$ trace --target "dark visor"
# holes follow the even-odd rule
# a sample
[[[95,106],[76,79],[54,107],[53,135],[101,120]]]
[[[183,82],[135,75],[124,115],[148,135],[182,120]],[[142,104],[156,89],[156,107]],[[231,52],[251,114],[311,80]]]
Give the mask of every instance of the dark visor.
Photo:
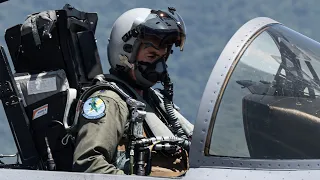
[[[175,44],[176,48],[178,46],[180,47],[180,51],[183,51],[184,46],[186,38],[186,28],[183,21],[181,17],[178,13],[174,12],[174,15],[170,13],[165,12],[158,10],[159,11],[152,10],[150,15],[149,15],[144,23],[140,24],[137,28],[139,34],[138,38],[144,39],[149,38],[159,40],[160,44],[159,43],[160,48],[162,46],[171,45]],[[173,16],[175,15],[176,17]]]

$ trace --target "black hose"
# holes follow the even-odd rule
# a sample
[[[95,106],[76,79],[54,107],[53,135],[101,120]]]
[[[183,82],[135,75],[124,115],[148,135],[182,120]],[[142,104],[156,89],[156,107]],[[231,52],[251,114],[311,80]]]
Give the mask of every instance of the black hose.
[[[164,106],[166,110],[169,117],[169,123],[170,123],[172,127],[173,133],[179,137],[186,139],[187,139],[187,137],[184,132],[182,128],[180,123],[178,122],[178,118],[176,116],[174,112],[173,104],[165,97],[164,98]]]
[[[173,96],[173,84],[170,79],[169,74],[166,74],[166,76],[164,79],[163,84],[164,88],[163,93],[164,99],[163,97],[164,105],[165,109],[168,115],[169,119],[168,118],[169,123],[172,127],[172,132],[177,136],[186,139],[188,139],[187,135],[184,132],[174,112],[173,103],[172,104]]]

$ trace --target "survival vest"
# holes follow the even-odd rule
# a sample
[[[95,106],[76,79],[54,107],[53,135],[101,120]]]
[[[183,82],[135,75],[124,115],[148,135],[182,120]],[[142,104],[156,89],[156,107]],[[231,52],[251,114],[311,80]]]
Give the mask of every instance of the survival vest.
[[[167,115],[163,114],[165,112],[160,112],[160,107],[155,103],[159,103],[159,96],[155,94],[154,90],[149,89],[147,97],[151,100],[146,100],[142,97],[130,86],[125,82],[117,77],[111,74],[106,74],[104,75],[100,75],[95,78],[99,83],[108,82],[113,82],[117,84],[121,89],[127,93],[133,98],[137,100],[146,104],[146,112],[154,115],[147,116],[144,125],[144,137],[151,138],[155,133],[150,130],[150,122],[159,123],[163,124],[157,127],[162,128],[167,130],[162,130],[162,135],[167,137],[174,136],[171,132],[167,126],[157,115],[161,115],[167,118]],[[167,177],[177,177],[183,175],[189,168],[188,155],[186,150],[179,152],[181,153],[171,154],[164,151],[156,151],[152,149],[155,144],[149,146],[151,154],[151,162],[150,176]],[[129,174],[129,153],[127,145],[128,143],[128,139],[127,137],[128,131],[126,131],[124,136],[120,142],[117,150],[116,160],[114,164],[117,168],[122,169],[125,173]],[[154,102],[152,104],[148,102]]]

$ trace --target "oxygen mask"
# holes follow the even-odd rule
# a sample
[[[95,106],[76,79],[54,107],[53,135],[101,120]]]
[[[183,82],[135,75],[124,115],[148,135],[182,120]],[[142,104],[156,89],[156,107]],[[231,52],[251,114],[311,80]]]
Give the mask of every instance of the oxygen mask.
[[[141,74],[142,77],[147,80],[153,83],[156,83],[160,81],[163,81],[164,78],[167,73],[167,67],[166,62],[164,57],[161,57],[151,63],[150,62],[138,61],[137,64],[137,69]]]

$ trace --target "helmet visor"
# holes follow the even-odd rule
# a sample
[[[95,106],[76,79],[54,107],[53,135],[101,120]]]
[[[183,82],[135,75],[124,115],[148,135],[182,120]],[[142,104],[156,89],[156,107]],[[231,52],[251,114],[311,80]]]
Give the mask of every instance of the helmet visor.
[[[180,47],[180,51],[183,51],[184,46],[186,39],[186,28],[184,22],[179,14],[175,12],[174,14],[176,17],[169,13],[158,10],[159,11],[152,10],[150,15],[147,18],[144,23],[141,23],[137,28],[139,34],[138,38],[143,39],[149,39],[147,38],[155,39],[159,42],[158,46],[161,47],[175,44],[176,48],[178,46]]]

